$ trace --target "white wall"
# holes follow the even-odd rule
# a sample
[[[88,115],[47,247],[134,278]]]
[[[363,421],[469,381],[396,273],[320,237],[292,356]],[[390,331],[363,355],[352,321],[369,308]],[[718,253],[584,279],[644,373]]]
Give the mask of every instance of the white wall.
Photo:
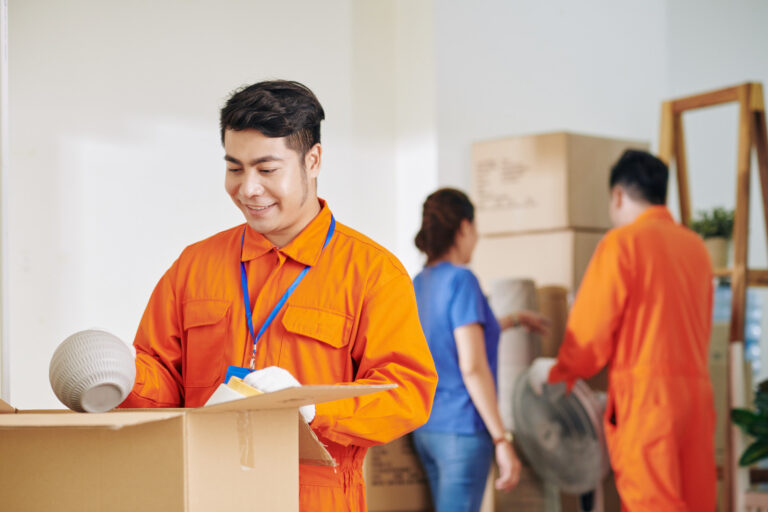
[[[427,195],[437,188],[438,178],[437,118],[435,93],[437,88],[435,62],[434,8],[432,0],[416,2],[409,0],[398,0],[396,12],[396,122],[396,165],[397,187],[396,191],[397,241],[397,253],[412,276],[422,268],[424,259],[414,245],[414,238],[420,227],[422,204]]]
[[[447,0],[436,3],[437,93],[439,183],[469,189],[470,149],[472,141],[503,136],[565,130],[583,133],[653,141],[656,135],[660,102],[666,92],[666,16],[664,0],[640,2],[611,2],[604,0],[529,2],[511,2],[503,0],[480,0],[473,2]]]
[[[8,122],[8,35],[7,17],[8,11],[7,1],[1,1],[0,6],[0,398],[7,398],[7,390],[9,386],[9,373],[10,363],[8,343],[3,342],[7,337],[7,325],[8,311],[6,298],[8,265],[7,234],[6,224],[7,218],[7,178],[9,145]]]
[[[395,54],[420,36],[412,30],[395,31],[395,19],[402,16],[403,3],[357,2],[353,0],[191,2],[186,0],[142,1],[123,3],[92,0],[28,0],[10,3],[10,103],[11,165],[7,185],[8,290],[10,373],[10,398],[16,407],[58,407],[47,379],[48,362],[57,344],[73,331],[100,325],[131,342],[152,287],[185,245],[243,221],[223,190],[224,167],[218,132],[218,111],[232,88],[270,77],[297,79],[315,90],[326,111],[323,135],[324,161],[319,194],[328,199],[338,218],[392,249],[399,245],[397,207],[402,205],[403,175],[398,169],[402,139],[395,130],[424,130],[430,113],[409,117],[397,108],[396,66],[408,67],[409,55],[399,59]],[[422,17],[430,15],[429,2],[420,2]]]

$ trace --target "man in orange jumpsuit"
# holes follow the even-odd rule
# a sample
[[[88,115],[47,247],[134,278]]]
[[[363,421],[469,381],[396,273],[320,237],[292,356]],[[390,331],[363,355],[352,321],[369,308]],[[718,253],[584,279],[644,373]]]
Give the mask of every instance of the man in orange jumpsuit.
[[[714,457],[714,412],[712,391],[707,364],[712,311],[713,277],[710,259],[699,236],[675,222],[665,206],[668,172],[664,163],[647,153],[628,150],[612,169],[610,213],[615,228],[607,233],[596,249],[581,284],[567,322],[566,333],[556,360],[536,360],[531,371],[531,383],[536,389],[547,376],[550,383],[565,381],[570,387],[575,379],[593,376],[606,364],[610,365],[610,383],[604,423],[611,463],[624,510],[653,512],[674,511],[706,512],[715,510],[716,476]]]
[[[135,337],[137,376],[133,390],[121,407],[195,407],[203,405],[225,377],[229,364],[257,370],[245,378],[272,390],[298,382],[302,384],[398,384],[397,389],[352,399],[323,403],[301,412],[339,465],[335,468],[301,465],[299,502],[302,511],[366,510],[362,463],[368,446],[393,440],[423,424],[429,416],[437,379],[434,364],[420,326],[413,288],[407,272],[394,256],[368,238],[335,221],[327,204],[316,196],[316,181],[321,165],[320,123],[325,113],[313,93],[301,84],[282,80],[257,83],[233,94],[221,112],[221,132],[227,166],[225,188],[247,222],[187,247],[156,285]]]

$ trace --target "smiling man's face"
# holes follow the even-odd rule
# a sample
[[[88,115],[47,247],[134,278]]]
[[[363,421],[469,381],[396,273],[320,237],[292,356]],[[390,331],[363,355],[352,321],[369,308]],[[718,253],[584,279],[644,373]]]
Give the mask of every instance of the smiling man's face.
[[[320,208],[316,193],[315,180],[320,171],[321,147],[317,143],[302,157],[296,151],[286,146],[286,137],[268,137],[256,130],[248,129],[239,131],[227,130],[224,137],[225,158],[227,165],[225,188],[235,204],[243,213],[249,226],[280,248],[294,239],[317,214]]]

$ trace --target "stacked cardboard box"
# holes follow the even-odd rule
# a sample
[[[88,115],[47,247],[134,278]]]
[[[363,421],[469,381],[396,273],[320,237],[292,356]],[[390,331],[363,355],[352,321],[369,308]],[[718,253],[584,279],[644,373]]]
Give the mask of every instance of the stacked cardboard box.
[[[610,168],[627,148],[648,149],[647,143],[588,136],[563,132],[478,142],[473,145],[472,166],[472,197],[476,207],[476,223],[480,238],[474,257],[473,268],[486,288],[495,278],[518,277],[533,279],[539,286],[558,285],[575,292],[593,251],[602,235],[610,226],[608,181]]]
[[[533,232],[501,236],[483,236],[479,238],[472,265],[473,269],[482,283],[484,289],[489,290],[494,281],[504,278],[522,278],[531,279],[539,285],[553,285],[565,287],[569,291],[575,291],[582,278],[593,252],[603,235],[604,231],[589,232],[570,229],[545,232]]]

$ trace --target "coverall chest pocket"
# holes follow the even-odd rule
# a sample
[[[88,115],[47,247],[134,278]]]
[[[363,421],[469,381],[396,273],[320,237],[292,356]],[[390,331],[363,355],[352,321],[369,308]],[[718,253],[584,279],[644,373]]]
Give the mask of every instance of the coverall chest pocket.
[[[185,387],[209,387],[224,379],[224,361],[229,323],[229,315],[230,305],[228,301],[214,300],[193,300],[184,304],[184,318],[183,323],[185,335],[183,369],[183,379]]]
[[[292,364],[311,364],[316,374],[317,382],[336,382],[346,378],[345,374],[350,358],[348,347],[352,323],[352,319],[342,314],[330,311],[292,305],[287,306],[281,322],[287,332],[287,339],[283,342],[280,359],[282,363],[288,363],[285,359],[290,358]]]

